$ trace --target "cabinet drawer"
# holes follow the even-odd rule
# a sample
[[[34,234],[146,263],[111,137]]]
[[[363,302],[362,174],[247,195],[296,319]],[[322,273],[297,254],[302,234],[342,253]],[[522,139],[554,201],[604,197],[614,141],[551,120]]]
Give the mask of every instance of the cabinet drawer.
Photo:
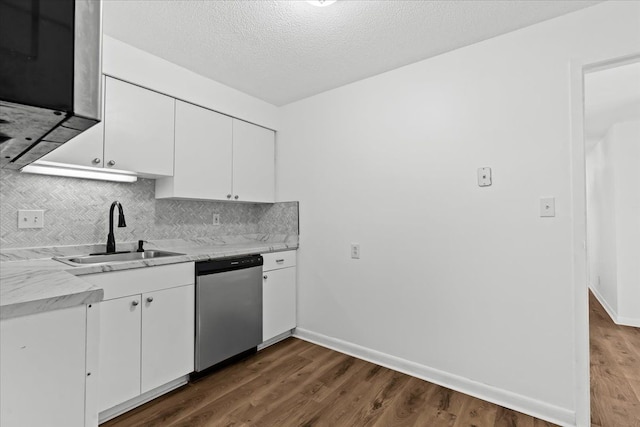
[[[296,250],[280,252],[262,254],[264,261],[263,267],[263,271],[268,271],[282,268],[291,267],[296,265]]]
[[[183,263],[133,269],[79,276],[82,279],[104,290],[104,300],[114,299],[119,297],[156,291],[195,283],[195,268],[193,262]]]

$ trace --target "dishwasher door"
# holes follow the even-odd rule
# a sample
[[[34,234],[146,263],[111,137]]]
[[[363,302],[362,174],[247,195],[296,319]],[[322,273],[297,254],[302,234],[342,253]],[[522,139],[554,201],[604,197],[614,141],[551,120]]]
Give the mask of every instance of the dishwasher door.
[[[199,372],[240,353],[251,349],[262,343],[262,266],[253,267],[198,276],[196,286],[196,328],[195,371]]]

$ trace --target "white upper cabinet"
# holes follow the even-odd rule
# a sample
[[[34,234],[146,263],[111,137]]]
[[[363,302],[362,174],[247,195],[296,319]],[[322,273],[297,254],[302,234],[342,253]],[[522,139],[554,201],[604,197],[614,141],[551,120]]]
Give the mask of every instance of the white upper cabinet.
[[[175,169],[174,177],[156,180],[156,198],[172,197],[196,199],[226,199],[232,193],[232,118],[188,103],[177,100],[176,104],[175,129]]]
[[[152,177],[173,175],[174,125],[175,99],[107,76],[104,83],[104,112],[102,121],[45,156],[40,160],[69,164],[132,171],[144,176]]]
[[[267,129],[223,115],[207,109],[176,100],[175,159],[175,169],[173,177],[156,180],[156,198],[182,198],[212,200],[225,200],[273,203],[275,199],[275,132]]]
[[[75,137],[41,158],[40,160],[75,165],[97,167],[103,167],[104,141],[104,120],[103,120]],[[105,78],[103,75],[102,80],[102,100],[104,109],[105,89]]]
[[[275,178],[274,174],[275,164],[275,137],[273,131],[245,122],[233,119],[233,187],[234,199],[243,201],[262,202],[275,202]]]
[[[103,161],[103,142],[104,122],[100,122],[62,145],[40,159],[40,160],[54,162],[84,166],[102,167]]]
[[[175,99],[119,80],[106,78],[106,98],[104,120],[104,157],[105,167],[110,168],[128,170],[151,176],[173,176],[174,122]]]

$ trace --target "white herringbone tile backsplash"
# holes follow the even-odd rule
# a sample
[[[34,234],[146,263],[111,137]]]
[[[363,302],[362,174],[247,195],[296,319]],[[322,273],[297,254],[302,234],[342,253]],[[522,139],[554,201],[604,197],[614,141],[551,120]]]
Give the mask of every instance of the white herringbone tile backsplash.
[[[121,242],[142,239],[194,238],[199,237],[250,234],[257,233],[298,234],[298,202],[267,204],[247,204],[243,203],[172,200],[155,200],[154,195],[154,180],[140,179],[135,183],[119,183],[27,174],[8,170],[0,170],[0,245],[3,249],[23,247],[102,243],[107,241],[109,207],[115,199],[123,205],[127,224],[127,228],[116,228],[116,239]],[[17,229],[17,211],[21,209],[45,209],[45,227],[41,229]],[[214,213],[220,214],[221,226],[214,226],[211,221]]]

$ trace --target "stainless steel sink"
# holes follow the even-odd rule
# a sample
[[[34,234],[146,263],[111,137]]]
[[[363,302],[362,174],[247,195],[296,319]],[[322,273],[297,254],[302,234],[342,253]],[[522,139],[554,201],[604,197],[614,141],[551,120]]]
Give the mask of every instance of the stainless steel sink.
[[[116,262],[120,262],[167,257],[184,255],[183,253],[179,253],[157,250],[146,250],[143,252],[130,252],[107,254],[83,255],[64,257],[54,257],[53,259],[66,264],[74,266],[93,264],[100,264]]]

